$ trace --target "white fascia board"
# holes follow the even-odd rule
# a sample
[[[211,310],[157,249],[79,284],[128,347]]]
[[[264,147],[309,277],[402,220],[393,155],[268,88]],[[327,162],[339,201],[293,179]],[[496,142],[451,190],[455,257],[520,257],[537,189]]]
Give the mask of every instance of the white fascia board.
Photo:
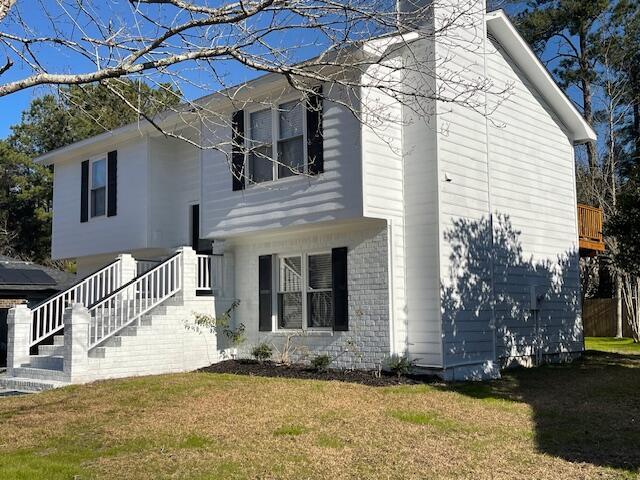
[[[257,98],[267,96],[279,90],[283,93],[292,88],[283,76],[277,73],[267,73],[247,82],[215,92],[179,106],[174,110],[163,113],[153,119],[156,124],[167,129],[184,127],[185,117],[196,110],[222,113],[243,107],[244,103],[249,103]],[[160,133],[156,127],[146,120],[141,120],[49,152],[36,158],[35,162],[45,165],[50,165],[66,159],[94,153],[111,147],[115,144],[124,142],[147,134]],[[336,61],[343,55],[345,59],[351,58],[366,63],[362,56],[369,57],[374,64],[380,57],[392,53],[396,49],[415,41],[418,37],[415,32],[401,35],[392,35],[379,37],[368,41],[359,46],[354,46],[342,51],[333,52],[325,57],[327,62]],[[323,75],[329,75],[340,70],[336,67],[324,67]],[[198,115],[194,113],[194,120],[198,119]]]
[[[513,60],[533,84],[569,131],[573,144],[579,144],[597,140],[597,134],[578,111],[571,101],[556,83],[547,69],[541,62],[527,43],[520,35],[507,16],[501,9],[487,14],[486,18],[488,31],[510,55]]]

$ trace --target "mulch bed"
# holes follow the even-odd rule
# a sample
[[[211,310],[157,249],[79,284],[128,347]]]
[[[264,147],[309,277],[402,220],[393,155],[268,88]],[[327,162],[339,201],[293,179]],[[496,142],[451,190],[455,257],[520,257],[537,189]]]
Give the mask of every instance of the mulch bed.
[[[285,365],[268,362],[261,363],[251,360],[227,360],[203,368],[198,371],[210,373],[222,373],[239,375],[316,380],[337,381],[355,383],[370,386],[384,386],[431,383],[438,380],[434,377],[420,376],[403,376],[399,378],[395,375],[391,375],[384,372],[378,377],[374,371],[328,369],[321,372],[305,365],[297,364]]]

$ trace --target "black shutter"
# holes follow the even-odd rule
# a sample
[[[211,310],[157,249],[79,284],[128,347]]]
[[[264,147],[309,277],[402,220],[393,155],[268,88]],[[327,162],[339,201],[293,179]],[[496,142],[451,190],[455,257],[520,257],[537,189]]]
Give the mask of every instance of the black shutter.
[[[259,256],[259,331],[272,331],[272,256],[270,255]]]
[[[332,279],[333,299],[334,321],[334,331],[348,331],[348,314],[347,259],[347,247],[341,247],[332,249]]]
[[[89,183],[89,161],[87,160],[82,162],[81,167],[81,185],[80,214],[80,221],[84,223],[88,221],[89,188],[88,181]]]
[[[193,249],[197,252],[199,251],[198,247],[199,247],[200,226],[199,225],[199,204],[191,205],[191,245]]]
[[[307,144],[308,170],[309,174],[316,174],[324,172],[323,143],[323,132],[322,119],[323,109],[322,88],[321,86],[314,89],[314,93],[309,96],[306,114],[307,122]]]
[[[232,187],[233,191],[242,190],[245,188],[245,179],[244,168],[245,162],[244,147],[244,136],[245,132],[244,123],[244,110],[234,111],[232,118],[232,163],[231,167],[232,175]]]
[[[115,216],[117,213],[117,151],[108,151],[107,172],[107,217]]]

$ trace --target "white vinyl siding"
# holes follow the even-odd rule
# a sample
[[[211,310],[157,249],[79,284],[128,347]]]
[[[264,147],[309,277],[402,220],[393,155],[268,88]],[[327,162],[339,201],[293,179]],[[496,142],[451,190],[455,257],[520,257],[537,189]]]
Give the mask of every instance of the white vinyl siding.
[[[480,89],[466,99],[468,103],[480,105],[475,109],[457,102],[439,101],[437,107],[437,132],[439,227],[440,296],[442,321],[443,361],[445,367],[459,366],[475,362],[479,364],[494,361],[491,298],[491,240],[486,119],[483,115],[484,92]],[[447,62],[441,62],[438,89],[445,98],[453,99],[485,74],[483,51],[484,42],[482,21],[483,13],[477,12],[478,28],[465,28],[461,26],[446,30],[447,39],[436,42],[436,58],[447,58]],[[458,86],[447,84],[443,78],[457,78],[462,83]]]
[[[150,187],[150,198],[148,224],[149,228],[148,245],[157,248],[169,248],[191,244],[191,227],[190,222],[191,206],[200,202],[201,179],[200,174],[200,151],[196,148],[183,141],[154,136],[150,141],[149,171]],[[200,209],[202,215],[202,205]]]
[[[504,357],[530,353],[529,346],[536,342],[535,318],[528,309],[531,285],[536,285],[537,293],[546,296],[541,303],[538,321],[541,340],[547,353],[582,351],[582,339],[580,315],[580,288],[577,243],[577,221],[573,148],[561,124],[515,64],[496,42],[488,42],[488,74],[500,84],[510,83],[514,86],[511,97],[497,109],[489,126],[489,143],[491,202],[494,211],[506,213],[513,229],[519,232],[518,239],[524,261],[516,265],[506,257],[506,250],[499,250],[503,256],[495,259],[498,264],[507,266],[500,269],[500,275],[495,275],[497,344],[498,355]],[[519,308],[514,308],[513,302],[519,303]]]
[[[52,248],[52,258],[59,259],[128,251],[147,247],[147,225],[145,221],[148,202],[147,177],[147,143],[144,137],[124,143],[109,145],[108,150],[118,150],[118,203],[127,207],[119,209],[118,215],[110,217],[105,216],[85,223],[80,223],[81,173],[81,162],[90,158],[100,152],[81,157],[76,157],[56,163],[54,170]]]
[[[335,87],[327,93],[323,105],[324,157],[324,172],[315,176],[299,175],[276,182],[252,185],[245,190],[233,192],[231,188],[232,180],[229,168],[230,152],[210,149],[202,151],[202,234],[209,238],[226,238],[232,235],[255,232],[286,227],[307,225],[323,221],[355,219],[362,216],[361,162],[360,137],[360,124],[347,107],[331,101],[332,96],[347,102],[346,93]],[[203,132],[205,145],[229,144],[231,131],[229,127],[218,127]]]
[[[405,204],[407,199],[404,184],[403,144],[402,105],[391,96],[374,87],[363,88],[363,109],[364,121],[362,125],[363,165],[363,207],[365,217],[386,219],[389,227],[390,269],[390,278],[392,293],[390,300],[392,309],[391,332],[394,352],[403,353],[407,350],[407,312],[406,279]],[[391,68],[378,65],[370,67],[367,76],[373,79],[389,79],[392,83],[400,75],[399,71],[393,72]]]

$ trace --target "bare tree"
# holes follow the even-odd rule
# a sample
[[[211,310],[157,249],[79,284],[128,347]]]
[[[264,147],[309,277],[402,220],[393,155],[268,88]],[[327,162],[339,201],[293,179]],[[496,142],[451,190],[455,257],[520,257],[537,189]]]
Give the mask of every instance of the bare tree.
[[[595,121],[603,127],[604,141],[597,153],[601,160],[587,168],[577,168],[577,181],[582,197],[590,199],[602,208],[605,222],[617,212],[617,199],[620,182],[620,158],[623,152],[619,136],[631,111],[627,98],[630,84],[619,73],[615,64],[616,56],[620,55],[612,34],[607,28],[603,28],[600,45],[599,57],[600,69],[598,82],[594,83],[596,99],[601,107],[595,114]],[[614,286],[616,302],[616,336],[623,337],[623,274],[613,261],[619,249],[617,239],[611,235],[605,235],[606,253],[595,259],[586,259],[582,260],[583,292],[593,291],[600,281],[600,277],[605,269],[610,273]]]
[[[465,74],[450,61],[453,54],[461,49],[480,53],[484,36],[484,0],[300,0],[248,0],[211,2],[191,0],[132,0],[121,2],[98,0],[41,0],[37,9],[32,2],[0,1],[0,54],[6,58],[0,67],[0,98],[32,87],[102,82],[148,123],[166,135],[183,140],[199,148],[229,149],[228,141],[204,143],[187,127],[197,125],[199,129],[230,125],[230,116],[219,107],[224,103],[239,108],[256,98],[243,86],[234,87],[238,74],[230,81],[230,71],[243,72],[247,78],[262,72],[286,78],[286,91],[299,91],[304,100],[313,94],[315,85],[324,84],[330,90],[346,92],[331,99],[342,103],[364,122],[388,121],[386,110],[363,111],[362,94],[374,91],[427,116],[431,114],[435,100],[462,105],[486,116],[486,96],[506,97],[511,86],[497,85],[482,75]],[[219,92],[196,101],[189,101],[154,118],[146,117],[137,104],[119,93],[119,80],[125,77],[137,79],[184,96],[186,91]],[[428,39],[438,39],[440,50],[431,49],[431,57],[427,59]],[[458,34],[472,31],[471,37]]]

